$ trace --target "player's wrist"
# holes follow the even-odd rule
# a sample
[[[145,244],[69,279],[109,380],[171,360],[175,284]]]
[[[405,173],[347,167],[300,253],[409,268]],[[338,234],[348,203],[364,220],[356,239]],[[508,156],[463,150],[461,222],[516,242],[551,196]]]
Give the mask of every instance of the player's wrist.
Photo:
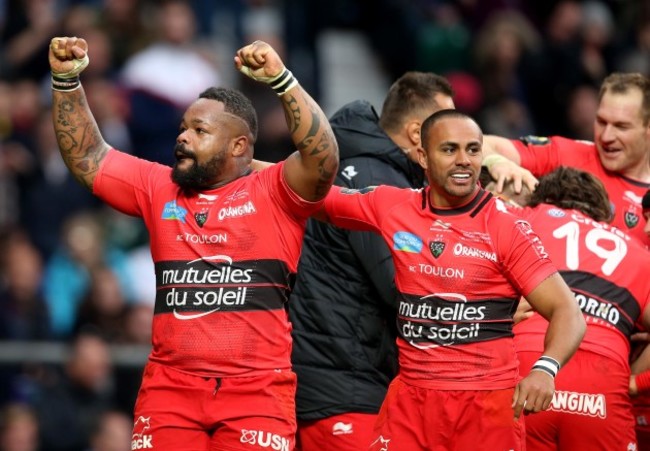
[[[554,378],[556,377],[558,373],[561,366],[559,362],[553,358],[545,355],[542,355],[533,365],[531,371],[540,371],[548,374]]]
[[[72,60],[72,68],[65,72],[57,72],[52,69],[52,76],[56,77],[60,79],[66,80],[78,78],[81,72],[88,66],[89,62],[89,58],[87,54],[83,58],[77,59]]]
[[[650,391],[650,370],[648,370],[636,375],[635,376],[635,381],[637,390],[637,394],[638,394]]]
[[[503,156],[499,154],[492,154],[485,157],[484,158],[482,162],[482,166],[486,167],[489,170],[495,164],[507,162],[510,162],[510,160]]]
[[[58,75],[52,73],[51,78],[51,86],[53,90],[63,92],[70,92],[76,90],[81,86],[80,79],[78,75],[72,78],[62,78]]]
[[[271,79],[268,84],[274,91],[279,97],[287,93],[289,90],[298,85],[298,81],[293,75],[291,71],[286,68],[279,74]]]

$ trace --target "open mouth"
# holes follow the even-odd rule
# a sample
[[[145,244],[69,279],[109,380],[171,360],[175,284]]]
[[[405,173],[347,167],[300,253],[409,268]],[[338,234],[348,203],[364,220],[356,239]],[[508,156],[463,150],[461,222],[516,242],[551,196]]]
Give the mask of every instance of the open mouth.
[[[464,183],[470,180],[471,178],[471,174],[467,173],[456,173],[451,175],[452,180],[459,183]]]

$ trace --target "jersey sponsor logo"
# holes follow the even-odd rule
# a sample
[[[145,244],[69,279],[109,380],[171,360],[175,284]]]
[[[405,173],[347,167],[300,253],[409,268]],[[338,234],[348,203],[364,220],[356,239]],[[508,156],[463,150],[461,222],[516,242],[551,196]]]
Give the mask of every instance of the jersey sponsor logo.
[[[496,253],[489,251],[469,246],[464,245],[461,243],[456,243],[453,248],[453,252],[455,256],[460,256],[476,258],[485,259],[493,262],[497,261]]]
[[[565,216],[566,214],[563,210],[556,208],[552,208],[547,211],[547,213],[548,215],[555,218],[561,218]]]
[[[191,243],[196,244],[208,244],[227,243],[228,239],[228,235],[226,233],[209,235],[202,235],[186,233],[181,234],[177,234],[176,241],[182,241]]]
[[[602,319],[615,326],[619,323],[621,316],[617,306],[605,301],[598,300],[580,293],[573,292],[575,297],[582,312],[596,318]]]
[[[336,422],[333,426],[332,429],[332,434],[335,435],[345,435],[354,433],[353,428],[353,424],[351,423]]]
[[[490,340],[512,336],[511,323],[513,310],[516,299],[505,298],[493,299],[485,299],[469,302],[464,295],[457,293],[437,293],[420,297],[402,294],[398,308],[398,327],[401,338],[418,349],[425,349]],[[489,328],[483,325],[489,323]]]
[[[619,229],[606,223],[596,221],[586,216],[580,214],[572,213],[571,218],[575,222],[589,225],[595,229],[601,229],[606,230],[621,238],[625,239],[626,241],[630,241],[630,237],[626,233]]]
[[[461,235],[460,239],[464,241],[475,242],[473,243],[491,244],[492,242],[490,235],[487,233],[481,232],[477,232],[461,230]]]
[[[485,305],[479,306],[475,306],[467,303],[467,299],[463,295],[452,293],[438,293],[422,297],[422,301],[432,298],[438,298],[443,302],[433,303],[424,303],[416,304],[415,303],[400,301],[399,312],[400,316],[418,320],[429,320],[451,322],[459,322],[478,321],[486,319],[486,312],[487,308]],[[443,298],[451,298],[450,301]]]
[[[269,449],[276,451],[289,451],[290,447],[290,440],[280,435],[260,430],[252,430],[242,429],[241,432],[240,442],[244,444],[256,446]]]
[[[442,241],[437,240],[435,241],[430,241],[429,244],[429,249],[434,258],[438,258],[444,251],[446,244]]]
[[[377,187],[375,186],[369,186],[362,188],[358,189],[352,188],[341,188],[340,191],[341,194],[351,195],[360,194],[366,194],[372,192]]]
[[[415,253],[420,253],[422,249],[423,245],[423,240],[419,237],[409,232],[401,231],[397,231],[393,236],[393,249],[404,252]]]
[[[252,201],[249,201],[244,204],[237,206],[230,206],[219,209],[218,216],[219,221],[229,218],[234,218],[248,215],[258,213]]]
[[[150,429],[150,417],[139,416],[135,422],[133,428],[131,444],[131,450],[148,449],[153,449],[152,436],[153,435],[145,433]]]
[[[219,196],[217,195],[208,195],[200,193],[199,193],[197,198],[195,202],[197,206],[208,206],[208,207],[213,205]]]
[[[480,339],[481,326],[480,322],[487,319],[487,305],[477,305],[467,304],[467,298],[463,295],[456,293],[437,293],[421,297],[417,303],[410,300],[400,300],[398,319],[401,336],[413,346],[419,349],[428,349],[445,346],[476,341]]]
[[[517,229],[525,236],[536,252],[537,256],[540,258],[549,258],[548,254],[541,240],[533,230],[531,226],[527,221],[523,220],[517,220],[515,223]]]
[[[357,175],[358,175],[358,173],[353,165],[351,165],[346,167],[341,171],[341,175],[349,180],[350,180]]]
[[[209,202],[214,202],[218,197],[218,195],[209,195],[201,193],[199,193],[198,196],[199,199],[203,199]]]
[[[439,220],[441,219],[436,219],[431,225],[429,230],[432,231],[448,231],[451,227],[451,223],[449,223]]]
[[[196,319],[210,314],[220,310],[222,306],[241,306],[245,304],[247,295],[247,287],[240,284],[247,284],[251,282],[253,269],[240,269],[232,266],[232,258],[225,255],[216,255],[195,260],[187,263],[187,267],[183,269],[166,269],[161,271],[161,286],[173,286],[165,295],[165,304],[172,309],[175,318],[182,320]],[[218,288],[211,286],[203,290],[188,290],[177,286],[202,286],[215,284],[224,285]],[[191,266],[197,262],[215,262],[226,263],[217,267],[210,265],[199,268]],[[177,307],[190,307],[194,310],[204,310],[199,312],[193,313],[178,311]]]
[[[164,220],[178,220],[185,224],[185,218],[188,212],[186,209],[176,204],[176,200],[173,200],[166,203],[165,204],[163,209],[161,218]]]
[[[225,203],[227,203],[235,201],[241,199],[248,198],[249,196],[249,192],[244,189],[240,191],[236,191],[225,198]]]
[[[596,394],[582,393],[567,391],[555,391],[550,405],[549,410],[566,413],[582,415],[604,419],[607,417],[606,408],[606,400],[604,394]]]
[[[443,267],[421,263],[416,266],[410,266],[409,268],[411,272],[418,272],[424,275],[450,279],[464,279],[464,270],[456,268],[448,267]]]

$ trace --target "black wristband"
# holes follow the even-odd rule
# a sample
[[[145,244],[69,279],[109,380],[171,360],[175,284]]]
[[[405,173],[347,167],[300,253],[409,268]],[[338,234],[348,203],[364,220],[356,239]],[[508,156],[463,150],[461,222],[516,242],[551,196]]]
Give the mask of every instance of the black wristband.
[[[555,378],[560,368],[560,365],[558,361],[548,356],[543,355],[536,361],[531,370],[540,370],[545,372]]]
[[[298,84],[297,80],[289,70],[285,68],[282,74],[275,80],[268,84],[275,92],[279,97],[283,95]]]
[[[62,78],[52,75],[51,80],[52,85],[52,89],[57,91],[64,92],[68,92],[73,91],[79,88],[81,84],[80,85],[80,80],[79,76],[67,79]]]

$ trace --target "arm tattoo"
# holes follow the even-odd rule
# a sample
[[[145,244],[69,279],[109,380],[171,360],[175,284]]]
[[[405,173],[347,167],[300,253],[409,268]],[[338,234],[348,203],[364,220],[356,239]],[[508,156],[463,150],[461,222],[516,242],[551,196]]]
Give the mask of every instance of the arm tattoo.
[[[299,108],[298,103],[294,96],[290,96],[284,109],[285,111],[285,118],[289,127],[290,135],[297,131],[301,123],[300,109]]]
[[[92,116],[87,106],[84,95],[79,91],[72,94],[54,96],[53,111],[55,115],[54,126],[61,155],[66,165],[77,180],[88,189],[92,189],[92,182],[108,149]]]
[[[283,99],[285,118],[289,127],[292,138],[302,158],[309,167],[313,168],[311,176],[315,178],[313,186],[313,197],[321,198],[327,193],[335,176],[338,165],[338,155],[336,139],[323,112],[309,95],[296,97],[292,95],[286,95]],[[302,127],[307,129],[304,135],[298,130]],[[307,125],[304,120],[306,116],[310,121]],[[311,160],[310,164],[305,160]],[[308,111],[306,115],[302,114]]]

